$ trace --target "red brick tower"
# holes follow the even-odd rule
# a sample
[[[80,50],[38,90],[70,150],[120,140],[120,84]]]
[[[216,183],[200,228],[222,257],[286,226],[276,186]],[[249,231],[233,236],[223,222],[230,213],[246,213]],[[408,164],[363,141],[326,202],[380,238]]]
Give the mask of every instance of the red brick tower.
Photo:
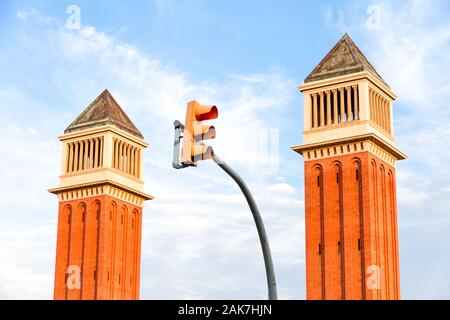
[[[306,273],[307,299],[400,299],[396,198],[395,165],[397,160],[406,159],[405,155],[394,147],[392,104],[396,96],[346,33],[306,79],[300,90],[304,95],[304,143],[292,149],[303,156],[305,163],[305,203]]]
[[[62,300],[95,299],[139,299],[142,207],[144,201],[153,198],[143,192],[142,170],[143,166],[143,150],[147,145],[141,134],[107,90],[105,90],[65,131],[64,135],[58,138],[63,142],[62,165],[59,187],[48,191],[58,195],[59,205],[54,295],[54,299]]]

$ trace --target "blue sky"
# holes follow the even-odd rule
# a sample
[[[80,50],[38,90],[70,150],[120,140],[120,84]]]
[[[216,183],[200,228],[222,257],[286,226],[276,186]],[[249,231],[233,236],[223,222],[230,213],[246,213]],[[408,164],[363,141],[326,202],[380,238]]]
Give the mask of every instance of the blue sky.
[[[450,110],[447,105],[450,92],[450,24],[448,20],[450,4],[446,1],[257,1],[152,1],[1,1],[0,9],[0,167],[9,169],[0,171],[0,298],[50,299],[52,295],[56,233],[57,199],[45,190],[58,184],[61,146],[57,138],[77,115],[107,86],[150,143],[145,160],[146,190],[157,198],[144,206],[141,291],[143,299],[190,298],[266,298],[266,290],[262,257],[254,225],[243,198],[230,180],[210,162],[202,163],[198,168],[178,171],[171,168],[172,121],[183,118],[186,101],[193,99],[218,105],[220,115],[215,124],[218,134],[215,149],[242,174],[253,190],[266,224],[273,253],[280,297],[286,299],[305,298],[303,160],[288,148],[301,142],[302,120],[302,97],[296,88],[344,33],[348,32],[398,96],[394,115],[397,146],[409,155],[409,159],[398,164],[398,202],[402,298],[450,298],[450,253],[445,244],[450,241],[450,169]],[[66,8],[72,4],[79,6],[81,13],[81,29],[68,30]],[[377,13],[375,25],[371,24],[374,8]],[[251,142],[263,138],[260,145]],[[270,150],[260,147],[270,143]]]

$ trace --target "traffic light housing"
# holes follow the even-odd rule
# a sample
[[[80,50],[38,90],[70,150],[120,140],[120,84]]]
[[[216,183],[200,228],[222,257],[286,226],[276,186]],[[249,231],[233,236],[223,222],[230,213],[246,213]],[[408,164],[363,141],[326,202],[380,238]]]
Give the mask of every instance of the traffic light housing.
[[[218,110],[216,106],[208,106],[199,104],[197,101],[190,101],[187,106],[186,118],[184,127],[183,142],[181,160],[182,164],[195,166],[197,161],[211,159],[213,156],[213,151],[212,147],[204,145],[201,141],[215,138],[216,134],[214,126],[206,125],[202,125],[201,121],[215,119],[218,117]]]

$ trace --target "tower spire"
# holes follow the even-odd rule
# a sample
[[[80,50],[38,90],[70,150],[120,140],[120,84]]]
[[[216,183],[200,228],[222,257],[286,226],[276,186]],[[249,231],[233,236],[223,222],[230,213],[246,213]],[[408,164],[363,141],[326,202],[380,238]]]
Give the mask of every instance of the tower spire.
[[[66,128],[65,133],[73,132],[110,124],[115,126],[136,136],[143,139],[143,136],[134,124],[126,114],[107,89],[105,89],[67,128]]]
[[[386,85],[383,79],[346,32],[342,37],[330,51],[312,71],[305,80],[305,83],[331,78],[343,75],[355,73],[363,71],[367,71],[371,73]]]

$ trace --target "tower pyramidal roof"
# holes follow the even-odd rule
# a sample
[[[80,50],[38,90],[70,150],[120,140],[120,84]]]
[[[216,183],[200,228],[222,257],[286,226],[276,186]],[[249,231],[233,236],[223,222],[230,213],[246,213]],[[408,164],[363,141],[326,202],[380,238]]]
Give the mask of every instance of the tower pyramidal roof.
[[[107,125],[113,125],[131,134],[143,139],[143,136],[113,97],[107,89],[105,89],[75,120],[70,124],[64,132],[68,133],[87,129]]]
[[[387,85],[383,79],[357,46],[356,45],[346,32],[339,41],[306,78],[305,83],[316,81],[359,72],[363,71],[367,71],[369,72]]]

